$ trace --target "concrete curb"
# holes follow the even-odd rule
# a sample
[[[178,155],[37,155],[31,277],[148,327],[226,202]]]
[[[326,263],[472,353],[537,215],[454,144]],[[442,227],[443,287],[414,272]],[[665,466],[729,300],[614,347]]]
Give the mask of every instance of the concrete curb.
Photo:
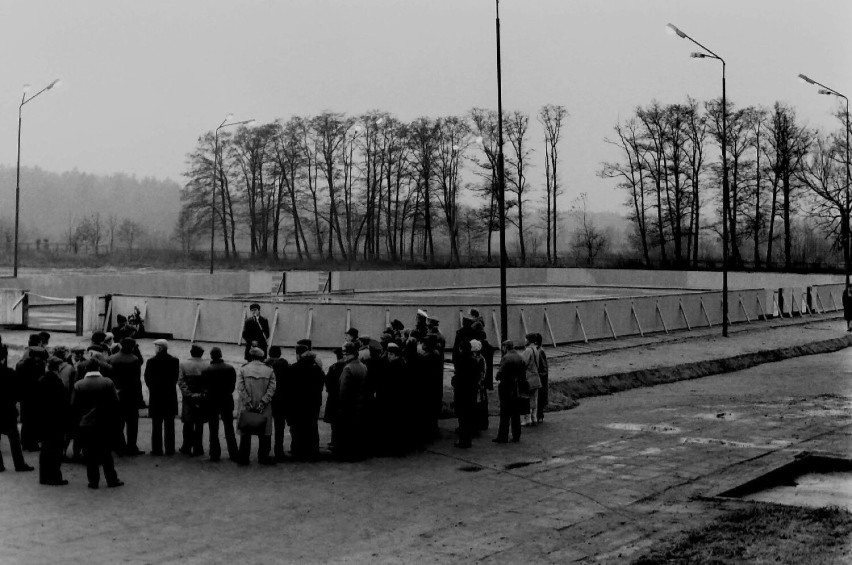
[[[738,355],[726,358],[702,361],[652,369],[646,369],[614,374],[579,378],[555,382],[550,385],[551,394],[556,393],[575,399],[610,394],[641,387],[687,380],[746,369],[759,365],[802,356],[829,353],[841,350],[852,345],[852,335],[844,337],[775,349],[766,350]],[[557,405],[556,410],[574,407],[569,405],[562,408]]]

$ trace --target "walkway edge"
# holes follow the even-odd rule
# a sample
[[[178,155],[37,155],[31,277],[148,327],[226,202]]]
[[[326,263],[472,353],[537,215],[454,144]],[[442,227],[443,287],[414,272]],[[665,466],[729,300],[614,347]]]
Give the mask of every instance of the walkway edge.
[[[732,357],[680,364],[673,366],[638,370],[616,374],[576,378],[551,383],[550,390],[561,394],[570,399],[574,399],[611,394],[636,388],[699,378],[719,374],[738,371],[766,363],[776,362],[802,356],[829,353],[841,350],[852,345],[852,336],[837,338],[804,344],[737,355]],[[562,409],[574,407],[569,403]]]

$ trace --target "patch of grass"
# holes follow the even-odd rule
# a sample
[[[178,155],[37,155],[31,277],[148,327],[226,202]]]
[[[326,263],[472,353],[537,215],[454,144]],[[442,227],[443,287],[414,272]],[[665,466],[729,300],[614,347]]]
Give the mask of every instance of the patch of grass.
[[[779,505],[762,504],[746,509],[733,511],[705,526],[685,533],[674,539],[664,540],[633,561],[633,565],[678,564],[718,564],[743,563],[756,564],[777,563],[818,564],[846,563],[852,556],[852,514],[842,508],[803,508]]]

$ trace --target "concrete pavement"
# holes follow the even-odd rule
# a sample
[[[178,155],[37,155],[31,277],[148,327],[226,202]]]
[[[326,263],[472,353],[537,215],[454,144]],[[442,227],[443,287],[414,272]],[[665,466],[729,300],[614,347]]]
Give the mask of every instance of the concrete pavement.
[[[442,421],[443,438],[427,450],[401,458],[378,458],[351,465],[328,461],[241,469],[226,461],[217,464],[189,457],[118,459],[117,467],[126,487],[88,491],[82,466],[64,465],[68,487],[41,487],[34,473],[0,475],[0,559],[4,563],[88,562],[95,563],[282,563],[471,562],[624,563],[658,539],[707,522],[731,507],[752,503],[714,499],[715,495],[791,460],[802,451],[822,451],[846,457],[852,456],[852,387],[849,383],[852,349],[834,353],[798,358],[727,374],[584,399],[576,409],[548,414],[545,425],[524,429],[521,444],[496,445],[483,436],[468,451],[452,448],[454,420]],[[689,360],[707,349],[727,354],[781,345],[844,337],[842,321],[832,320],[749,333],[726,342],[703,336],[700,340],[643,345],[607,355],[589,354],[554,360],[554,369],[579,377],[586,366],[604,363],[615,369],[669,363],[683,357],[682,348],[694,348]],[[149,450],[149,421],[141,420],[141,449]],[[37,464],[36,454],[27,454],[28,463]],[[0,439],[0,449],[8,456],[8,445]],[[328,429],[320,423],[324,445]]]

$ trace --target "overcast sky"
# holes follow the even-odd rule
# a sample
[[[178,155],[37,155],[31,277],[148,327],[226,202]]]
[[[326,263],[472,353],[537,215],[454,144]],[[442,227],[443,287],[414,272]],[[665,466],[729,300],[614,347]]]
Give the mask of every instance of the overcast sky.
[[[182,181],[185,158],[202,132],[215,128],[227,114],[264,121],[331,110],[356,114],[371,109],[388,110],[403,119],[464,113],[474,106],[496,108],[494,0],[54,0],[0,0],[0,164],[15,165],[17,117],[23,83],[39,88],[60,76],[63,85],[24,106],[22,164],[58,171],[120,172]],[[728,60],[728,97],[738,105],[790,102],[810,126],[837,127],[830,115],[838,103],[795,81],[800,72],[852,96],[852,0],[501,0],[504,108],[535,113],[544,103],[565,104],[570,114],[561,151],[566,203],[581,191],[588,191],[593,208],[621,210],[623,195],[611,189],[613,183],[595,177],[601,161],[616,156],[604,142],[616,121],[655,98],[665,103],[683,101],[688,94],[703,101],[720,95],[720,67],[715,61],[690,59],[691,43],[663,33],[669,21]],[[533,182],[543,175],[543,146],[536,128]]]

